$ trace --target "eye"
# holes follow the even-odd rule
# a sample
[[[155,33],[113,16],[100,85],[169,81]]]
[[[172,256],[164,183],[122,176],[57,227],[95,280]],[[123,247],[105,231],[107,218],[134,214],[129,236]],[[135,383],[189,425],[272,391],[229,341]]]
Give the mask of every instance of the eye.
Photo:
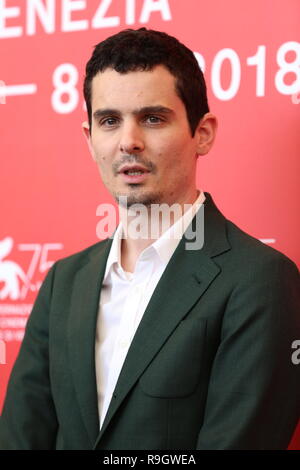
[[[149,115],[144,118],[144,121],[150,124],[159,124],[163,122],[163,119],[159,116],[153,115]]]
[[[105,118],[100,121],[100,125],[106,127],[112,127],[116,125],[118,121],[117,118],[111,117],[107,117],[109,118]]]

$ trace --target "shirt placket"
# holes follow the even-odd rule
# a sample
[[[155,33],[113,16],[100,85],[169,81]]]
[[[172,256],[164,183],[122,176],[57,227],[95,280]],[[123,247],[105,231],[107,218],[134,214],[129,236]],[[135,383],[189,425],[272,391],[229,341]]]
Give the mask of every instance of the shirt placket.
[[[112,392],[115,387],[133,337],[138,326],[139,321],[137,321],[141,316],[140,308],[143,302],[144,293],[151,274],[151,269],[148,269],[148,273],[144,272],[144,276],[137,268],[137,272],[131,281],[127,281],[128,285],[128,291],[121,316],[121,321],[113,351],[107,386]],[[107,410],[111,397],[106,397],[103,409]]]

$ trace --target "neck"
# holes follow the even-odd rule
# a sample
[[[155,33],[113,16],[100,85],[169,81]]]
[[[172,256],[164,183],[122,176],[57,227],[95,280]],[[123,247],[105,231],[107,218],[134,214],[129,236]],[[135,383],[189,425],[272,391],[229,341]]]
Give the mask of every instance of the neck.
[[[121,241],[121,264],[124,270],[129,272],[133,272],[138,258],[142,251],[152,244],[156,240],[161,237],[163,233],[171,227],[194,203],[199,196],[199,192],[196,189],[190,197],[181,202],[165,203],[154,205],[147,207],[142,205],[136,205],[134,210],[119,206],[120,222],[121,220],[124,230],[124,237]]]

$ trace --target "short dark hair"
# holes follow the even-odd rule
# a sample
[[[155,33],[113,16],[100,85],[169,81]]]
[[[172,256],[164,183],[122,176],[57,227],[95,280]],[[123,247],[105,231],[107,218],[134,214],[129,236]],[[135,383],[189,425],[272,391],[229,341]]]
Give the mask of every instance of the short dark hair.
[[[103,72],[109,67],[120,73],[125,73],[133,71],[147,71],[158,65],[164,65],[176,79],[176,91],[185,106],[192,137],[200,120],[209,110],[204,77],[193,52],[175,38],[163,32],[141,28],[136,30],[127,29],[109,37],[95,46],[93,53],[86,66],[86,75],[84,81],[84,97],[86,102],[90,129],[92,124],[91,93],[92,80],[98,72]]]

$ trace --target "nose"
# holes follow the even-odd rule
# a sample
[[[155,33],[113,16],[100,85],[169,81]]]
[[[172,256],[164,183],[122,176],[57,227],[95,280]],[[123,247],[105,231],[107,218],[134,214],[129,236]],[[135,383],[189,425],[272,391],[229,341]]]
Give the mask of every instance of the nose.
[[[142,129],[137,125],[139,123],[131,122],[129,123],[124,123],[122,131],[120,138],[119,147],[121,152],[130,154],[135,153],[139,153],[143,151],[145,146],[144,141]]]

